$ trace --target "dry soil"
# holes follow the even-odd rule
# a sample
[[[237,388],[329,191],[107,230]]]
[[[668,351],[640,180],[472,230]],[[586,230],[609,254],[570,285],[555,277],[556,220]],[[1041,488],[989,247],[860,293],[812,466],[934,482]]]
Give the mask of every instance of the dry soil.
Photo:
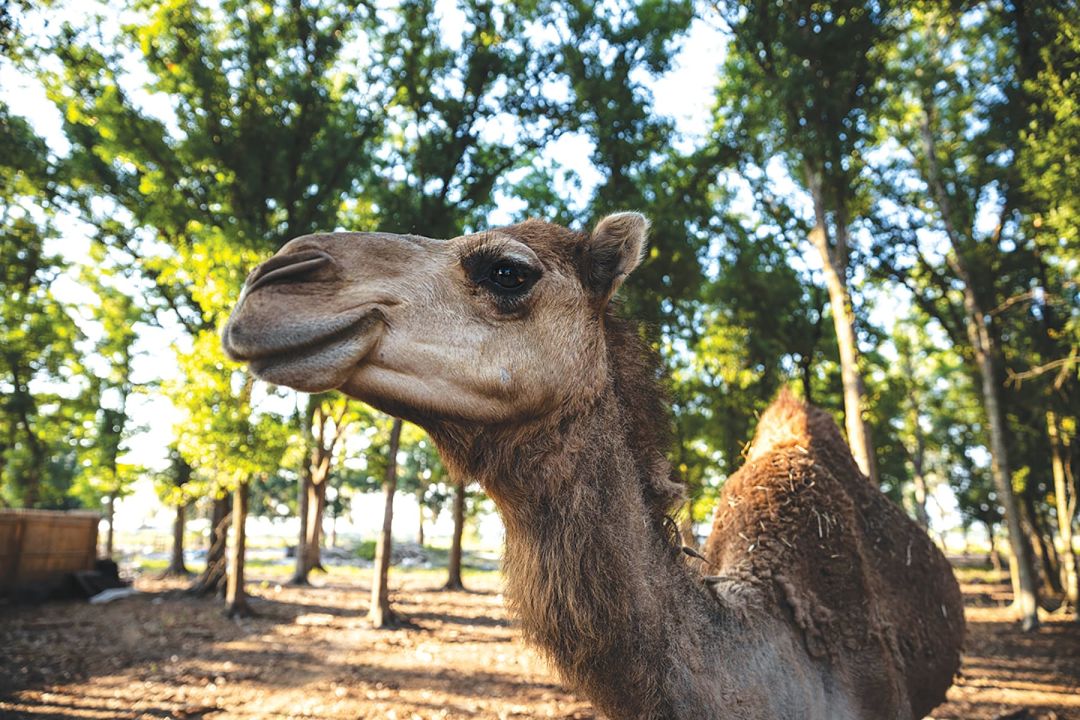
[[[375,631],[366,622],[368,589],[364,575],[334,573],[317,579],[319,586],[297,590],[268,581],[250,584],[256,618],[235,621],[224,618],[218,601],[185,597],[174,580],[139,579],[137,596],[100,606],[69,602],[33,607],[0,606],[0,718],[203,718],[215,720],[298,718],[406,720],[425,719],[596,718],[589,705],[568,693],[536,654],[524,646],[504,609],[497,574],[471,577],[472,592],[440,592],[437,575],[394,572],[394,603],[412,625],[393,631]],[[968,604],[969,640],[962,675],[935,719],[1080,720],[1080,626],[1050,615],[1038,634],[1024,635],[1010,619],[1006,585],[969,582],[964,588]]]

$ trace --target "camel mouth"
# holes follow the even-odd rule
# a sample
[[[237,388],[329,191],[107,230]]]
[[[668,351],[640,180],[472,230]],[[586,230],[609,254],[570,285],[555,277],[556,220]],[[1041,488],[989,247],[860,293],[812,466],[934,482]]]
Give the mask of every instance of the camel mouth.
[[[256,328],[237,318],[243,314],[238,312],[229,320],[222,335],[222,347],[231,359],[246,363],[253,375],[267,382],[306,392],[322,392],[340,387],[370,353],[378,341],[384,321],[382,312],[376,307],[366,306],[330,319],[274,323],[277,327],[264,326]]]

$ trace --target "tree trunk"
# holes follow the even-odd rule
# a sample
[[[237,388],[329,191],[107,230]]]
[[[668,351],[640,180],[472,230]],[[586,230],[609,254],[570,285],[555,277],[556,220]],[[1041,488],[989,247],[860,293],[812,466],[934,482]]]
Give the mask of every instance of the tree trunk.
[[[382,528],[376,547],[374,577],[369,615],[373,627],[378,628],[390,627],[397,624],[397,618],[389,603],[388,582],[388,575],[392,549],[393,502],[397,483],[397,458],[402,428],[402,420],[394,418],[391,430],[385,478],[383,483],[384,501],[384,515]]]
[[[1051,460],[1057,516],[1058,536],[1061,542],[1062,579],[1067,607],[1072,611],[1076,620],[1080,622],[1080,570],[1074,548],[1072,528],[1075,520],[1077,505],[1077,495],[1075,487],[1070,488],[1065,469],[1065,444],[1062,439],[1056,414],[1051,410],[1046,413],[1048,434],[1051,446]]]
[[[988,536],[989,548],[989,561],[994,572],[997,576],[1001,575],[1003,569],[1000,554],[997,549],[994,528],[992,524],[986,522],[986,527]]]
[[[908,419],[910,423],[915,446],[910,455],[912,463],[912,478],[914,494],[916,520],[923,528],[928,530],[930,525],[927,507],[927,487],[925,475],[925,440],[920,422],[918,388],[914,381],[915,375],[910,351],[904,351],[901,359],[903,372],[911,382],[908,407]]]
[[[927,509],[927,488],[924,475],[920,463],[913,475],[914,495],[916,519],[919,524],[925,529],[930,529],[929,517]]]
[[[228,578],[226,596],[226,616],[231,617],[250,617],[253,613],[249,606],[244,586],[244,579],[246,544],[246,521],[248,510],[249,484],[246,480],[238,483],[234,497],[232,520],[234,538],[231,550],[230,572]]]
[[[853,456],[860,470],[877,487],[879,480],[870,434],[862,414],[865,401],[865,391],[859,367],[859,353],[855,328],[855,319],[846,279],[847,265],[847,229],[842,221],[836,223],[837,245],[835,250],[830,246],[827,217],[819,173],[808,169],[808,176],[815,212],[815,227],[810,234],[810,239],[821,257],[839,351],[844,399],[846,434]]]
[[[181,503],[176,506],[173,527],[173,543],[170,563],[164,574],[168,576],[186,576],[190,574],[184,562],[184,538],[186,515],[186,504]]]
[[[105,559],[112,559],[114,552],[114,527],[115,505],[115,495],[110,493],[106,505],[106,518],[108,527],[106,537]]]
[[[292,585],[308,585],[310,568],[306,548],[307,535],[309,490],[311,483],[310,468],[305,461],[305,465],[301,472],[298,483],[298,516],[300,525],[295,555],[295,565],[294,574],[288,583]]]
[[[226,553],[232,500],[229,495],[224,494],[220,497],[215,497],[212,510],[210,540],[204,571],[189,589],[189,592],[200,595],[206,595],[219,592],[224,592],[227,573]]]
[[[812,371],[812,356],[808,355],[800,359],[800,379],[806,404],[813,404]]]
[[[421,549],[423,548],[425,543],[424,512],[424,506],[422,501],[423,493],[419,491],[417,500],[418,502],[418,521],[417,542]]]
[[[928,182],[934,200],[937,204],[952,251],[946,260],[962,285],[965,329],[981,381],[981,392],[989,426],[992,476],[1004,511],[1011,553],[1010,566],[1015,578],[1015,594],[1014,605],[1020,616],[1023,630],[1028,631],[1038,628],[1038,587],[1013,487],[1006,442],[1006,430],[994,358],[1000,356],[996,340],[987,327],[987,317],[979,303],[972,278],[962,254],[962,242],[954,222],[950,196],[940,176],[935,137],[929,114],[934,103],[927,100],[922,120],[921,137],[928,165]]]
[[[466,591],[462,577],[462,541],[464,528],[466,483],[464,479],[456,479],[452,511],[453,515],[453,528],[452,541],[448,561],[448,578],[444,586],[443,590]]]
[[[1048,517],[1043,519],[1041,524],[1045,524],[1045,533],[1039,534],[1048,557],[1050,569],[1054,571],[1052,586],[1056,593],[1063,596],[1065,591],[1065,587],[1062,581],[1064,576],[1063,563],[1058,551],[1054,532],[1050,526],[1050,521]]]
[[[1057,561],[1056,553],[1052,541],[1048,543],[1042,529],[1042,523],[1033,499],[1029,493],[1024,493],[1024,510],[1028,519],[1027,525],[1029,542],[1041,572],[1043,594],[1048,595],[1063,594],[1063,588],[1060,581],[1060,565]]]
[[[325,405],[327,398],[312,396],[309,402],[306,419],[309,451],[308,459],[303,468],[299,491],[299,513],[301,524],[296,556],[296,569],[291,583],[301,585],[309,584],[309,573],[315,569],[324,571],[321,561],[322,525],[326,502],[326,492],[332,466],[335,446],[342,436],[348,424],[345,419],[349,401],[344,401],[337,416],[330,415]],[[332,420],[334,429],[331,435],[328,426]]]
[[[836,273],[827,273],[828,282],[840,358],[845,410],[845,428],[854,459],[859,468],[876,486],[879,482],[869,430],[862,416],[865,391],[858,365],[859,356],[850,297],[845,283],[841,283]]]
[[[326,572],[321,562],[322,526],[326,502],[327,477],[320,477],[315,476],[309,488],[309,493],[307,505],[308,519],[306,526],[307,536],[305,542],[305,551],[307,556],[306,565],[309,572],[315,570]]]
[[[982,379],[982,390],[985,408],[989,421],[991,441],[991,472],[1004,510],[1011,552],[1011,565],[1015,566],[1017,582],[1017,594],[1014,604],[1021,617],[1023,631],[1032,631],[1038,628],[1038,587],[1020,517],[1019,508],[1013,488],[1005,440],[1005,428],[999,400],[999,389],[994,380],[995,376],[989,354],[977,352]],[[973,325],[977,319],[968,317],[968,324]],[[965,295],[974,294],[965,286]]]

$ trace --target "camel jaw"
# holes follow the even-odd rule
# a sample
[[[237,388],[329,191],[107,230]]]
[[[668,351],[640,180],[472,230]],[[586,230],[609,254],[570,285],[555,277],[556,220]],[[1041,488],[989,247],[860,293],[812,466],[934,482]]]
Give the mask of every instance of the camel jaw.
[[[267,382],[310,393],[321,392],[337,388],[344,384],[377,344],[384,326],[383,315],[379,308],[371,306],[361,307],[328,319],[307,319],[290,316],[286,313],[275,316],[268,313],[250,313],[246,307],[248,298],[244,298],[234,311],[222,333],[222,345],[227,356],[236,361],[246,363],[254,376]]]

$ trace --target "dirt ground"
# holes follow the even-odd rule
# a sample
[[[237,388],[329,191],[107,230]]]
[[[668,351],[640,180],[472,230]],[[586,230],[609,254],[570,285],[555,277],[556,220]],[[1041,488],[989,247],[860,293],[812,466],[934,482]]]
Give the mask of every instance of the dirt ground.
[[[210,720],[298,718],[408,720],[429,719],[596,718],[588,704],[568,694],[538,656],[522,644],[503,607],[497,573],[471,577],[472,593],[437,592],[438,574],[394,572],[394,605],[408,616],[415,627],[391,631],[372,631],[365,619],[368,600],[366,578],[333,574],[319,578],[317,587],[296,590],[267,581],[250,585],[257,618],[239,621],[224,619],[217,601],[187,598],[176,592],[177,583],[146,579],[137,582],[142,594],[101,606],[60,602],[40,607],[0,607],[0,718],[206,718]],[[1008,618],[1006,585],[965,584],[970,637],[962,675],[935,719],[1080,720],[1080,626],[1050,615],[1038,634],[1024,636]]]

